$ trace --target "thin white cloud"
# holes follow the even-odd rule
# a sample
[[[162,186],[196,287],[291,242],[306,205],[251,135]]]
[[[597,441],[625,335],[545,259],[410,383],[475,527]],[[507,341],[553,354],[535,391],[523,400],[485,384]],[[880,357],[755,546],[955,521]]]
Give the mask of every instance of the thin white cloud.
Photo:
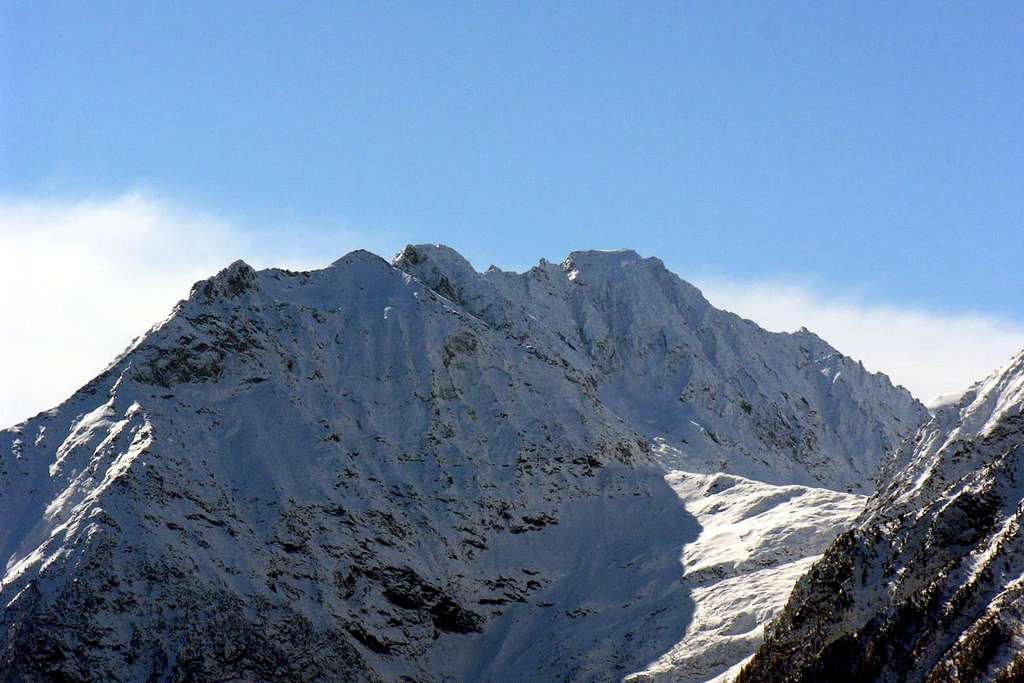
[[[987,375],[1024,347],[1024,322],[979,313],[953,314],[906,307],[872,305],[856,297],[840,297],[824,295],[805,285],[776,281],[746,282],[716,278],[704,278],[696,283],[714,305],[736,313],[774,331],[793,331],[804,325],[844,353],[863,362],[868,369],[884,372],[925,402],[938,395],[959,391]]]
[[[294,229],[275,231],[272,242],[216,216],[182,207],[142,191],[99,200],[59,201],[0,197],[0,429],[59,403],[98,372],[136,336],[167,314],[197,280],[207,277],[239,257],[258,267],[273,265],[295,268],[321,267],[354,248],[379,248],[387,237],[379,233],[369,236],[342,229],[316,233]]]

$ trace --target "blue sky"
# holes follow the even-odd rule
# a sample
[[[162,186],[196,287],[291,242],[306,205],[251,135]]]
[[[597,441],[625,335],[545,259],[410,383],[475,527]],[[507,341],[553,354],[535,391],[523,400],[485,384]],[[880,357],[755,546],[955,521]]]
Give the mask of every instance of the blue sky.
[[[527,267],[541,257],[558,260],[573,248],[626,246],[660,257],[685,278],[713,281],[801,284],[821,297],[949,315],[984,315],[1012,325],[1024,320],[1019,273],[1024,254],[1024,3],[500,3],[12,2],[0,1],[0,194],[9,203],[99,201],[140,193],[176,210],[214,216],[268,251],[301,233],[325,264],[354,244],[385,251],[409,242],[449,242],[479,266]]]

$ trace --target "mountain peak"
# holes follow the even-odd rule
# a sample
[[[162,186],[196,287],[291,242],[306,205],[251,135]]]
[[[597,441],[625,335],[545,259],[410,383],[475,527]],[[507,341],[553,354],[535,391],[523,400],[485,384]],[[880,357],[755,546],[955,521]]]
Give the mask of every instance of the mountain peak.
[[[628,248],[617,248],[619,249],[597,250],[599,249],[577,250],[570,252],[568,258],[578,258],[596,261],[605,260],[622,263],[639,261],[643,259],[635,250]]]
[[[645,260],[636,251],[629,249],[617,250],[580,250],[571,252],[562,263],[563,270],[568,274],[570,279],[575,280],[582,274],[590,275],[600,278],[617,277],[621,270],[641,264]]]
[[[364,249],[357,249],[348,253],[334,261],[330,266],[336,266],[358,262],[382,262],[386,264],[388,262],[378,255]]]
[[[455,302],[462,301],[464,290],[481,278],[470,262],[450,246],[439,244],[409,244],[392,261],[393,266],[415,277],[439,294]]]
[[[464,268],[473,269],[468,260],[452,247],[442,244],[408,244],[393,260],[393,265],[403,269],[416,266],[427,261],[440,265],[453,265],[461,269]]]
[[[244,261],[239,259],[220,271],[215,275],[194,285],[190,294],[190,299],[200,295],[207,300],[234,298],[257,287],[256,271]]]

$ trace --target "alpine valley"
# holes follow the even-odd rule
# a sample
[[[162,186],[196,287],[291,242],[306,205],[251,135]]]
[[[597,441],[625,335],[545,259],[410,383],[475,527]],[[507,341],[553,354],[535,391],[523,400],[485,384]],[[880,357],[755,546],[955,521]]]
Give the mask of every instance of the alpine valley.
[[[358,250],[317,271],[255,270],[240,260],[192,288],[189,297],[64,403],[0,433],[0,681],[67,681],[1004,681],[1024,679],[1024,504],[1024,357],[930,411],[883,375],[870,372],[807,330],[776,334],[716,307],[657,260],[626,251],[571,253],[560,265],[543,261],[527,272],[478,271],[448,246],[408,245],[392,262]]]

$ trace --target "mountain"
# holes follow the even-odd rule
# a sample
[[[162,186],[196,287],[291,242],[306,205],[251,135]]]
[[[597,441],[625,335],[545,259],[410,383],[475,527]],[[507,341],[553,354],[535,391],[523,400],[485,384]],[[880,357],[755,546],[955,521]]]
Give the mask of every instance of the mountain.
[[[697,289],[667,270],[658,258],[642,258],[633,251],[584,251],[571,253],[560,266],[545,261],[523,273],[509,273],[492,268],[481,274],[453,250],[443,246],[407,246],[394,263],[496,330],[502,331],[543,356],[555,358],[587,379],[608,407],[668,453],[678,455],[672,464],[680,470],[703,473],[728,472],[769,483],[807,485],[860,493],[873,491],[873,479],[883,456],[893,450],[924,421],[927,411],[904,390],[891,384],[886,376],[869,372],[804,328],[795,334],[767,332],[754,323],[712,307]]]
[[[873,496],[853,528],[839,537],[817,564],[799,582],[781,616],[769,628],[764,645],[739,677],[739,681],[1024,681],[1024,534],[1020,531],[1024,504],[1024,356],[1023,352],[1004,367],[960,395],[947,397],[934,408],[934,416],[901,450],[881,479],[887,483]]]
[[[868,491],[881,454],[917,426],[925,411],[908,393],[846,358],[810,333],[774,334],[710,306],[697,291],[653,260],[628,252],[577,252],[558,267],[544,262],[526,273],[476,272],[450,248],[417,246],[405,249],[393,264],[360,250],[319,271],[254,270],[240,261],[195,286],[186,300],[61,406],[0,433],[0,547],[5,566],[0,592],[0,672],[3,680],[314,680],[614,680],[645,668],[679,643],[698,613],[698,584],[680,580],[684,552],[703,532],[666,467],[743,474],[777,485],[810,484],[845,491]],[[821,551],[798,537],[778,563]],[[841,493],[810,496],[849,509]]]

